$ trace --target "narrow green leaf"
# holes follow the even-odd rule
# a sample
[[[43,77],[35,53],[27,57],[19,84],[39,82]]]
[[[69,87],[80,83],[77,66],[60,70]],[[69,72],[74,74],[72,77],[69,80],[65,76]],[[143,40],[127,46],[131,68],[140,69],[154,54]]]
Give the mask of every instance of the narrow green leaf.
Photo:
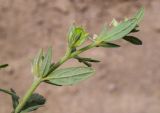
[[[37,76],[40,76],[40,67],[44,58],[43,53],[43,51],[42,48],[33,60],[32,65],[32,73]]]
[[[44,97],[39,94],[35,93],[33,94],[32,95],[28,101],[27,101],[26,105],[22,108],[21,113],[31,112],[32,111],[36,110],[40,107],[45,104],[46,100]]]
[[[74,58],[76,59],[81,63],[82,63],[88,67],[91,67],[92,65],[86,61],[81,58],[77,56],[77,57]]]
[[[96,39],[97,41],[97,37],[99,39],[98,40],[107,35],[107,34],[109,30],[108,26],[106,25],[105,24],[102,28],[101,32],[100,32],[99,36],[96,35],[95,41]]]
[[[68,34],[67,32],[68,42],[69,46],[71,46],[74,41],[73,34],[74,34],[75,26],[76,25],[72,24],[69,29]]]
[[[11,95],[15,95],[10,91],[0,88],[0,92],[1,92]]]
[[[26,109],[21,111],[20,113],[26,113],[34,111],[43,106],[41,105],[37,105],[35,106],[30,106],[30,107]]]
[[[49,75],[46,80],[48,81],[46,82],[48,82],[59,85],[72,85],[80,82],[81,81],[82,81],[88,78],[92,75],[93,75],[94,71],[92,68],[88,67],[74,67],[72,68],[68,68],[56,70]]]
[[[88,67],[92,67],[92,64],[86,61],[81,62],[83,63]]]
[[[132,33],[139,32],[141,30],[135,29],[134,29],[130,32]]]
[[[71,48],[71,53],[75,52],[77,49],[74,47]]]
[[[113,48],[117,48],[121,46],[113,43],[102,42],[104,43],[101,43],[98,47]]]
[[[115,27],[110,31],[108,33],[106,36],[101,38],[100,40],[104,41],[109,42],[119,39],[125,36],[132,31],[135,27],[137,23],[137,19],[131,19],[127,21],[125,21],[121,23],[117,26]]]
[[[143,18],[144,16],[144,7],[141,7],[133,17],[134,18],[138,19],[137,20],[137,24],[134,29],[129,33],[132,33],[138,32],[140,31],[136,28],[140,27],[138,25]]]
[[[137,20],[137,26],[143,18],[144,16],[144,7],[141,7],[133,17],[134,18],[138,19]]]
[[[14,93],[10,96],[12,96],[12,105],[14,109],[16,108],[19,103],[19,97],[13,89],[11,89],[11,92]]]
[[[87,58],[76,56],[75,59],[76,59],[80,62],[83,62],[84,61],[97,63],[101,61],[91,58]]]
[[[16,108],[19,103],[19,97],[13,89],[11,89],[11,91],[3,89],[0,88],[0,92],[2,92],[10,95],[12,99],[12,103],[14,110]]]
[[[59,85],[48,81],[43,81],[46,83],[56,86],[61,86],[63,85]]]
[[[109,42],[120,39],[121,38],[122,38],[132,32],[136,27],[142,19],[144,15],[144,8],[141,8],[134,16],[133,18],[128,20],[128,19],[118,24],[116,22],[116,26],[111,29],[111,30],[105,32],[107,33],[100,34],[96,40],[97,42],[106,41],[104,42]]]
[[[48,48],[48,50],[44,57],[41,67],[41,74],[42,76],[46,76],[48,73],[50,69],[52,57],[52,48]]]
[[[42,107],[42,105],[38,105],[36,106],[32,106],[27,109],[24,110],[19,113],[27,113],[38,109],[38,108]]]
[[[87,40],[89,35],[87,34],[89,33],[82,33],[80,39],[76,42],[75,47],[79,47],[80,46]]]
[[[142,45],[142,41],[139,39],[133,36],[127,36],[123,37],[123,39],[135,45]]]
[[[83,58],[83,60],[90,62],[92,62],[97,63],[101,61],[95,59],[89,58]]]
[[[7,64],[1,64],[0,66],[0,70],[1,68],[5,68],[9,65]]]

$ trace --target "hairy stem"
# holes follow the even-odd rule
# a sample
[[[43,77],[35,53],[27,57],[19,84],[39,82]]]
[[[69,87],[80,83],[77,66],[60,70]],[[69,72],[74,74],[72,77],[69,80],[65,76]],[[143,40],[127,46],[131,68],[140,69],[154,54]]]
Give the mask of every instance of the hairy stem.
[[[72,54],[70,57],[72,58],[78,55],[83,52],[88,50],[97,46],[97,43],[93,43],[89,45],[76,51],[73,53]]]
[[[91,44],[79,50],[78,50],[71,54],[71,50],[68,48],[64,57],[62,57],[62,59],[53,66],[51,70],[53,70],[48,73],[49,74],[55,70],[61,65],[68,60],[72,58],[73,58],[81,53],[94,47],[96,47],[96,44],[95,43]],[[43,80],[45,80],[45,78],[38,78],[38,79],[34,81],[30,88],[24,96],[16,108],[14,113],[19,113],[25,105],[27,101],[33,93]]]
[[[33,83],[24,96],[16,108],[14,113],[19,113],[25,105],[27,101],[36,89],[42,81],[41,78],[38,78],[38,79],[33,82]]]
[[[19,113],[25,105],[27,101],[33,93],[43,80],[43,78],[37,78],[39,79],[35,80],[31,86],[22,99],[16,108],[14,112],[15,113]],[[69,59],[70,51],[70,49],[67,49],[67,51],[64,57],[58,62],[54,65],[53,69],[55,70],[56,69],[66,61]]]

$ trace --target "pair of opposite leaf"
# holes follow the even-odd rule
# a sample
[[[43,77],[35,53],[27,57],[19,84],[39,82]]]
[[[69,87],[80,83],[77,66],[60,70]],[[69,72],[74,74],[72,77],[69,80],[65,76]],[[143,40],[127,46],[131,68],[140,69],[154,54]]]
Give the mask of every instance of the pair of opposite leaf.
[[[37,76],[38,77],[44,77],[49,73],[51,65],[53,64],[51,64],[52,56],[52,50],[53,49],[49,48],[47,53],[45,55],[43,51],[44,50],[40,50],[40,51],[37,55],[33,60],[32,65],[32,70],[33,74]]]
[[[96,39],[95,41],[101,45],[101,43],[104,47],[104,42],[106,43],[106,47],[107,47],[107,43],[109,43],[116,40],[121,39],[121,38],[126,40],[127,41],[131,42],[133,44],[137,45],[141,45],[142,43],[139,39],[132,36],[128,36],[128,34],[135,32],[137,32],[140,30],[137,30],[138,25],[143,18],[144,14],[144,8],[142,8],[130,19],[125,19],[123,22],[119,23],[115,20],[113,20],[113,23],[112,23],[114,27],[110,30],[107,30],[109,29],[105,27]]]
[[[43,56],[41,50],[40,52],[37,56],[33,61],[32,66],[32,71],[35,76],[36,74],[36,77],[39,77],[44,78],[44,82],[55,85],[72,85],[87,78],[93,74],[94,70],[92,68],[88,67],[75,67],[63,69],[59,69],[52,72],[52,69],[51,71],[53,64],[51,62],[52,52],[51,48],[49,48],[47,53]],[[46,69],[48,71],[43,71]]]
[[[51,67],[55,65],[51,62],[52,55],[52,51],[50,47],[45,55],[42,50],[40,52],[33,62],[33,67],[32,69],[35,76],[44,78],[44,82],[49,83],[55,85],[72,85],[77,83],[87,78],[92,75],[93,75],[94,71],[95,70],[91,68],[91,63],[94,62],[100,62],[91,58],[84,58],[77,55],[72,58],[76,58],[79,62],[83,63],[89,67],[76,67],[61,69],[55,70],[52,72]],[[129,35],[130,33],[137,32],[137,28],[139,23],[142,19],[144,15],[144,8],[142,8],[130,19],[125,19],[123,22],[119,23],[115,21],[113,24],[113,28],[109,30],[105,28],[102,31],[93,41],[92,43],[95,44],[95,47],[118,47],[120,46],[113,43],[112,42],[119,39],[123,39],[137,45],[143,44],[142,43],[139,39]],[[70,51],[73,53],[87,40],[89,36],[89,32],[88,34],[82,27],[72,25],[72,26],[69,31],[68,36],[68,45],[69,49],[74,50],[76,50],[74,51]]]

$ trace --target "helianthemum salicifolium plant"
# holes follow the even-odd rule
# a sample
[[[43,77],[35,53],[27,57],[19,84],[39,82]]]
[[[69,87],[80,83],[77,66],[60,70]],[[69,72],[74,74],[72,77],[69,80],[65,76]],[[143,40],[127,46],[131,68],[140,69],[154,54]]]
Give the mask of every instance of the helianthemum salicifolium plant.
[[[99,47],[110,48],[114,48],[119,47],[121,46],[113,43],[113,42],[120,39],[123,39],[133,44],[138,45],[142,45],[142,41],[137,38],[133,36],[133,33],[140,31],[138,30],[139,24],[142,19],[144,15],[144,8],[142,8],[138,10],[138,11],[132,18],[128,19],[124,19],[124,21],[118,22],[117,22],[114,18],[110,27],[105,26],[99,34],[93,37],[91,37],[89,33],[82,27],[74,25],[73,24],[70,28],[67,36],[68,40],[68,44],[65,55],[56,63],[52,63],[52,49],[48,47],[48,51],[46,53],[41,49],[38,54],[37,54],[33,60],[32,65],[32,72],[34,76],[34,80],[33,83],[24,96],[24,97],[20,98],[13,89],[8,90],[2,89],[0,89],[0,91],[10,95],[12,99],[13,106],[13,110],[12,113],[25,113],[33,111],[37,109],[45,104],[46,100],[44,97],[37,93],[34,93],[37,87],[42,83],[47,83],[53,85],[60,86],[73,85],[78,83],[90,77],[94,74],[95,70],[92,67],[92,63],[96,63],[100,62],[100,61],[90,58],[82,57],[81,54],[82,53],[93,48]],[[69,60],[70,59],[75,59],[80,62],[84,64],[84,66],[79,67],[59,68],[63,63]],[[6,64],[2,65],[0,65],[0,69],[5,67],[8,65]],[[87,40],[90,40],[90,43],[88,45],[84,44]]]

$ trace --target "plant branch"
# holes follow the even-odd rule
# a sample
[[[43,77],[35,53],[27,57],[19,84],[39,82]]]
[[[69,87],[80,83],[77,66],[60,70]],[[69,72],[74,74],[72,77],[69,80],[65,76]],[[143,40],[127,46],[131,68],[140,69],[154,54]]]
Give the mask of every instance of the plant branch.
[[[0,91],[6,93],[10,95],[14,95],[17,96],[15,94],[10,91],[2,89],[0,89]]]
[[[41,78],[37,78],[39,79],[35,80],[29,89],[20,102],[16,108],[14,113],[20,113],[20,112],[25,105],[27,101],[36,89],[42,81],[42,79]]]
[[[97,46],[97,42],[96,44],[95,42],[87,46],[85,46],[85,47],[78,50],[71,54],[70,58],[72,58],[80,54],[81,53],[86,51]]]
[[[37,78],[39,79],[35,80],[31,86],[22,99],[16,108],[14,113],[19,113],[25,105],[27,101],[33,93],[43,80],[43,78]],[[56,69],[66,61],[69,59],[70,51],[70,49],[67,49],[67,51],[64,57],[62,57],[62,59],[54,65],[54,66],[52,70],[53,71]]]
[[[81,53],[94,47],[96,47],[96,44],[94,43],[91,44],[85,47],[78,50],[71,54],[71,50],[69,47],[66,52],[66,53],[62,59],[53,66],[51,70],[48,74],[48,75],[55,70],[61,65],[68,60],[80,54]],[[15,110],[15,113],[19,113],[22,109],[26,103],[27,101],[33,93],[43,80],[45,80],[45,78],[38,78],[38,79],[34,81],[30,88],[22,99],[18,105]]]
[[[86,46],[72,53],[71,54],[71,50],[68,46],[66,53],[57,63],[52,66],[54,67],[51,67],[51,69],[47,75],[48,75],[54,71],[60,66],[68,60],[75,57],[76,56],[77,56],[81,53],[93,48],[97,46],[99,43],[93,42],[93,43]],[[16,108],[14,113],[20,113],[20,112],[25,105],[27,101],[36,89],[40,84],[42,82],[46,80],[47,76],[43,78],[38,78],[38,79],[34,81],[30,88],[20,102]]]

